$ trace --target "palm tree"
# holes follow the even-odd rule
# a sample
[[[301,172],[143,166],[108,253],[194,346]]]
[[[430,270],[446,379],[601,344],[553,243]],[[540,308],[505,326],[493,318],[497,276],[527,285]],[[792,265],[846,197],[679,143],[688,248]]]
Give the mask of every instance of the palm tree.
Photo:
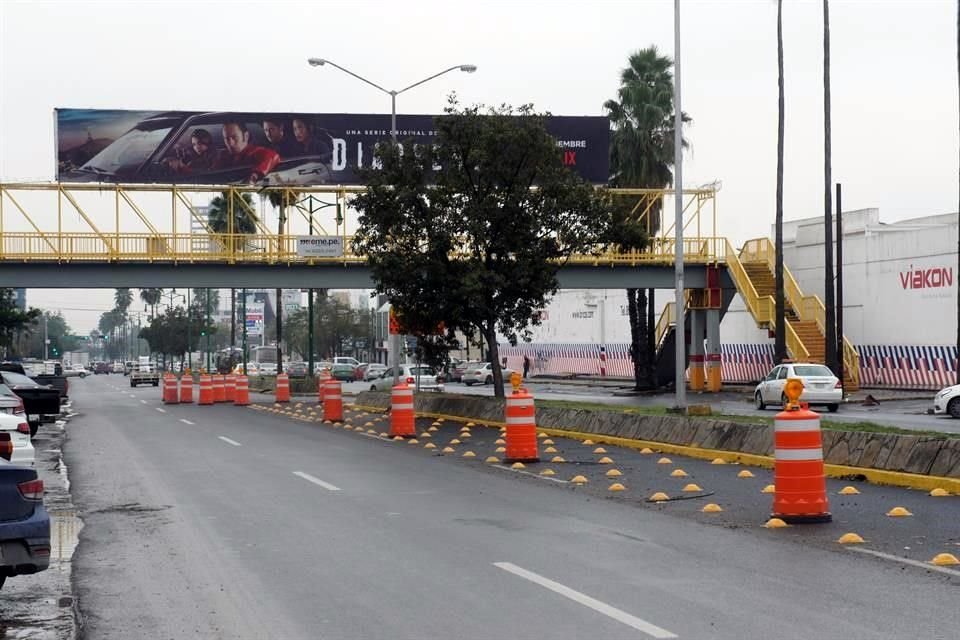
[[[604,107],[611,122],[612,131],[610,153],[611,175],[610,185],[615,187],[662,188],[670,186],[673,182],[674,136],[672,59],[660,55],[656,47],[652,46],[630,54],[627,67],[621,72],[621,82],[617,99],[605,101]],[[654,353],[650,345],[654,342],[650,334],[656,329],[648,319],[648,292],[642,289],[627,289],[628,306],[631,329],[631,354],[634,364],[636,387],[640,389],[654,386]],[[662,202],[658,201],[648,212],[650,219],[642,221],[654,234],[659,228]],[[683,122],[689,122],[690,118],[683,113]]]
[[[119,328],[124,346],[124,350],[127,351],[126,346],[126,336],[127,338],[126,326],[127,312],[133,301],[133,294],[130,288],[117,288],[115,291],[115,310],[117,314],[117,327]]]
[[[235,192],[224,192],[211,201],[208,216],[208,223],[213,231],[217,233],[228,233],[230,226],[230,201],[233,200],[233,221],[232,228],[234,234],[252,234],[256,232],[256,226],[257,219],[253,213],[253,197],[247,193],[239,194]],[[236,311],[235,306],[235,289],[231,287],[231,348],[235,345],[235,339]],[[243,250],[246,244],[235,237],[230,241],[235,250]]]
[[[784,94],[784,65],[782,27],[782,0],[778,0],[777,21],[778,75],[778,122],[775,237],[775,306],[776,321],[775,332],[775,348],[774,363],[782,363],[787,357],[786,349],[785,304],[783,262],[783,204],[784,158],[785,105]]]
[[[139,296],[140,298],[145,304],[150,306],[151,310],[151,316],[156,316],[156,306],[161,301],[163,293],[163,288],[141,288]]]
[[[278,254],[279,252],[279,237],[283,236],[287,219],[286,214],[286,208],[297,203],[298,195],[295,191],[285,189],[266,191],[266,199],[279,210],[278,223]],[[277,287],[276,292],[276,334],[277,356],[277,373],[283,372],[282,357],[282,289]]]

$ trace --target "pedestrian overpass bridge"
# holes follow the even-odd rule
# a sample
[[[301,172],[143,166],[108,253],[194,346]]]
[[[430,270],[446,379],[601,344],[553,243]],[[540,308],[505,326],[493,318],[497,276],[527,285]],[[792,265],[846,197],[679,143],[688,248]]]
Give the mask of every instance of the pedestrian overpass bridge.
[[[195,287],[238,288],[374,288],[365,258],[352,252],[349,241],[358,221],[348,202],[362,187],[327,186],[299,188],[191,185],[139,185],[52,183],[0,183],[0,286],[36,288]],[[684,189],[681,202],[684,230],[683,253],[687,302],[683,323],[688,328],[690,311],[709,309],[724,313],[734,295],[739,294],[759,327],[773,331],[776,322],[773,283],[774,250],[768,238],[752,240],[738,250],[717,233],[716,188]],[[572,256],[559,267],[560,289],[674,288],[674,224],[661,224],[657,212],[673,212],[673,191],[654,189],[614,189],[610,192],[629,201],[635,218],[647,227],[650,243],[646,250],[633,252],[609,250]],[[795,360],[823,361],[825,310],[820,297],[804,295],[789,271],[785,271],[787,349]],[[310,235],[339,237],[346,251],[339,257],[317,257],[298,253],[298,238]],[[672,303],[663,310],[657,329],[658,351],[670,354],[677,313]],[[859,385],[859,357],[846,338],[842,349],[848,389]],[[279,192],[286,203],[283,216],[268,202],[269,191]],[[223,206],[211,215],[210,202],[219,195]],[[674,218],[665,213],[664,222]]]

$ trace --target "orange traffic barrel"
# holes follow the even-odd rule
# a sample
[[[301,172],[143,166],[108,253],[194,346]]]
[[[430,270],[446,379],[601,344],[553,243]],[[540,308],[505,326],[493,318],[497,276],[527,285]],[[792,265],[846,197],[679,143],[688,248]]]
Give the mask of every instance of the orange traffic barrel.
[[[225,391],[224,398],[226,402],[231,403],[235,401],[236,382],[236,378],[234,374],[227,374],[224,378],[224,389]]]
[[[162,399],[164,404],[176,404],[179,402],[178,393],[178,385],[177,378],[172,374],[167,373],[163,379],[163,386]]]
[[[289,378],[286,373],[279,373],[276,378],[276,402],[290,402],[290,397]]]
[[[192,375],[184,374],[180,381],[180,395],[179,397],[180,403],[189,404],[193,403],[193,380]]]
[[[390,436],[416,437],[413,390],[404,380],[392,388],[391,401],[391,425]]]
[[[250,404],[248,380],[247,376],[241,375],[235,375],[235,383],[234,406],[246,406]]]
[[[199,384],[198,405],[212,405],[214,401],[212,381],[209,375],[204,374],[199,377]]]
[[[338,380],[330,379],[324,383],[323,402],[323,415],[325,419],[333,421],[343,421],[342,385]]]
[[[506,397],[506,449],[505,462],[539,462],[537,439],[535,413],[535,404],[533,396],[524,388],[519,388]]]
[[[318,401],[322,406],[324,403],[325,383],[332,378],[330,370],[324,367],[320,372],[318,378]]]
[[[820,420],[819,414],[799,405],[798,400],[803,389],[802,380],[792,377],[787,382],[784,392],[788,399],[783,411],[775,416],[774,430],[775,450],[773,516],[790,523],[818,523],[831,521],[825,481]]]

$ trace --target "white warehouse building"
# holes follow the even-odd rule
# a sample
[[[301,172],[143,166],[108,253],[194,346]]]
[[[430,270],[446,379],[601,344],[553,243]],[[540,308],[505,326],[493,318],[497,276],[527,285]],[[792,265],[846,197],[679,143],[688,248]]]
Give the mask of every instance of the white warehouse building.
[[[956,377],[958,214],[944,214],[883,224],[878,209],[864,209],[843,214],[844,333],[859,352],[861,386],[932,389],[952,384]],[[543,311],[541,326],[532,327],[532,341],[513,347],[503,344],[501,348],[511,367],[521,367],[523,355],[530,357],[533,373],[597,375],[632,377],[632,367],[629,357],[629,324],[624,290],[564,290],[559,292]],[[766,329],[759,329],[738,295],[722,319],[720,332],[724,383],[753,382],[764,376],[773,364],[773,341]],[[784,261],[805,294],[823,297],[824,283],[823,217],[816,217],[784,223]],[[662,289],[656,292],[656,319],[674,292]]]

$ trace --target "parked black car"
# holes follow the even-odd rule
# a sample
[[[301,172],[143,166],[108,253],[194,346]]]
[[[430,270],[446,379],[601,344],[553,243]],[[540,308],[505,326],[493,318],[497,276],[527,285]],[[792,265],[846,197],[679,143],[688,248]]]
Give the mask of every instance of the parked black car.
[[[11,465],[7,462],[12,454],[13,446],[9,433],[0,433],[0,504],[0,588],[8,577],[39,572],[49,568],[50,552],[50,518],[43,504],[44,486],[35,469]]]
[[[12,390],[23,402],[31,432],[31,437],[35,436],[41,422],[51,422],[60,414],[60,391],[48,385],[43,385],[21,374],[9,371],[0,371],[0,381]]]

